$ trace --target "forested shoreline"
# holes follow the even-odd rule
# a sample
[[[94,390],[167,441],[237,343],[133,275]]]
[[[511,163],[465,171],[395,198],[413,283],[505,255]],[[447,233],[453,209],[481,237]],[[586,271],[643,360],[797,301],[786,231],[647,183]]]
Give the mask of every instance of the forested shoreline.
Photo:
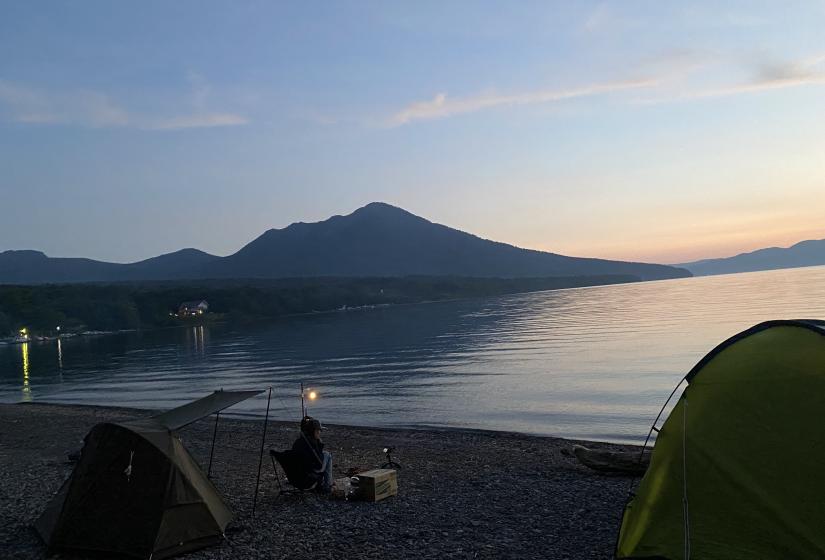
[[[497,278],[435,277],[371,278],[324,278],[269,280],[228,280],[139,283],[20,285],[0,285],[0,337],[25,327],[34,333],[49,334],[59,325],[62,332],[151,328],[180,325],[184,320],[174,314],[183,301],[208,300],[210,313],[200,320],[253,320],[301,313],[324,312],[368,306],[415,303],[631,282],[640,280],[634,276],[611,275],[602,276],[505,279]]]

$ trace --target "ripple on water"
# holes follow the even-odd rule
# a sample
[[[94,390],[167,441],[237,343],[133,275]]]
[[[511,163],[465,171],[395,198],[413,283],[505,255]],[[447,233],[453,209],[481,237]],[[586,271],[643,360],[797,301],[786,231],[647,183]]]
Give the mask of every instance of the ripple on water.
[[[62,340],[59,357],[55,343],[27,344],[25,360],[21,346],[0,346],[0,397],[3,401],[36,400],[166,409],[219,388],[273,387],[272,417],[294,419],[299,413],[299,386],[302,381],[320,392],[310,411],[328,422],[367,425],[468,427],[619,441],[641,441],[667,395],[686,372],[718,342],[760,321],[779,318],[825,317],[825,267],[585,288],[284,319],[242,330],[228,326],[165,330]],[[267,401],[259,396],[232,409],[239,415],[262,415]]]

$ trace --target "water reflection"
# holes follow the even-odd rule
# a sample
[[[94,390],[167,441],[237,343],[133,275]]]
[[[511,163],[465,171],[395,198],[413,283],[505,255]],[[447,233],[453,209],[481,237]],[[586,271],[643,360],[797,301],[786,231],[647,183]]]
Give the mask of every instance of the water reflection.
[[[273,386],[271,418],[292,419],[298,417],[301,381],[323,395],[311,407],[325,422],[370,425],[433,425],[497,429],[619,441],[640,440],[676,382],[712,347],[729,336],[764,319],[825,316],[825,268],[815,268],[602,287],[298,317],[237,327],[214,325],[120,334],[103,337],[77,337],[58,341],[56,368],[52,344],[29,344],[32,362],[24,368],[24,391],[30,374],[38,400],[158,408],[171,407],[219,388],[234,389]],[[20,401],[20,356],[15,347],[0,348],[0,400]],[[243,402],[232,410],[264,415],[266,398]],[[63,350],[71,363],[63,369]]]
[[[209,337],[209,333],[208,329],[202,325],[190,327],[192,328],[187,331],[188,344],[186,345],[191,349],[191,353],[196,356],[202,357],[206,355],[206,348]]]
[[[32,397],[29,377],[30,373],[29,352],[29,343],[28,342],[20,344],[22,356],[22,370],[23,374],[22,397],[22,402],[32,402]]]

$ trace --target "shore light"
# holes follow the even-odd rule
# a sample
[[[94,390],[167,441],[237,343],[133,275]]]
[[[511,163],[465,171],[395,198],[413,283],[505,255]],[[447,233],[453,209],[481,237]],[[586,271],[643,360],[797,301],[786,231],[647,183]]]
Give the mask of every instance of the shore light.
[[[307,416],[307,407],[305,401],[305,399],[312,401],[316,400],[318,396],[318,392],[309,388],[305,388],[302,381],[300,394],[301,400],[301,409],[302,417]]]

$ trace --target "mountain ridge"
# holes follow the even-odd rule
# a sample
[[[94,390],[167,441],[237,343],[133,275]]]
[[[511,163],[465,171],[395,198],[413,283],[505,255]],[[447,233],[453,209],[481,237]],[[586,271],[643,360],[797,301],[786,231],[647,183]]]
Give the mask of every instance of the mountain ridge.
[[[283,228],[267,230],[233,254],[221,257],[189,248],[128,264],[110,263],[81,258],[51,258],[39,251],[7,251],[0,254],[0,283],[50,283],[237,278],[360,277],[446,276],[514,278],[604,275],[630,275],[646,280],[686,277],[690,272],[666,265],[574,257],[522,248],[487,239],[433,222],[402,209],[382,202],[373,202],[346,215],[336,215],[315,223],[295,222]]]
[[[807,240],[800,241],[788,247],[768,247],[727,257],[708,259],[673,265],[688,269],[695,275],[699,276],[791,268],[825,265],[825,239]]]

